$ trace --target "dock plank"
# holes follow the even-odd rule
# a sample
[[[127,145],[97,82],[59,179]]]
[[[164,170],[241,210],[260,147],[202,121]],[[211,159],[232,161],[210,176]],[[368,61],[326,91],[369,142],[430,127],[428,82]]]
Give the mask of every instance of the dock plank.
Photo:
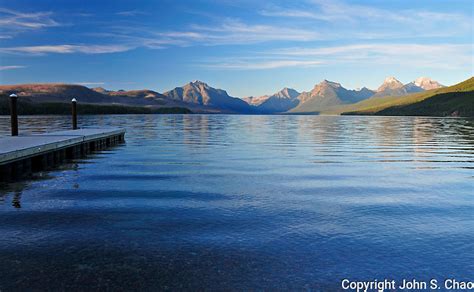
[[[64,148],[69,147],[93,140],[102,139],[118,135],[124,134],[126,130],[119,128],[84,128],[86,129],[70,130],[30,135],[22,135],[14,137],[0,137],[0,164],[9,163],[20,159],[37,155]]]

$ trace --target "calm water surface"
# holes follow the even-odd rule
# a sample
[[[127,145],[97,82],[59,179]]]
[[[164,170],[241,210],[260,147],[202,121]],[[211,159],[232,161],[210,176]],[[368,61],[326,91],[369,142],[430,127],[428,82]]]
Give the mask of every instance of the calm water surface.
[[[126,144],[111,149],[68,164],[54,171],[40,174],[31,181],[0,186],[0,291],[24,289],[72,290],[186,289],[193,290],[339,290],[341,279],[443,279],[474,280],[474,124],[473,120],[405,117],[242,116],[221,115],[137,115],[133,116],[81,116],[81,126],[122,126],[127,128]],[[21,132],[39,132],[69,127],[69,117],[23,117],[20,122]],[[0,134],[8,134],[9,119],[0,116]]]

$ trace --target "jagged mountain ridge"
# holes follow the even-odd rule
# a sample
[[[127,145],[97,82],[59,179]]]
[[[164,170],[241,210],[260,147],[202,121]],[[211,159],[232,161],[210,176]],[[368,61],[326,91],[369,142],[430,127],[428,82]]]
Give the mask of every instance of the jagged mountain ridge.
[[[11,93],[16,93],[20,98],[29,102],[38,103],[70,103],[72,98],[76,98],[80,103],[89,104],[116,105],[151,107],[155,108],[168,107],[185,107],[184,103],[171,100],[156,92],[147,90],[127,91],[111,91],[103,89],[91,89],[82,85],[54,83],[46,84],[34,84],[0,85],[0,94],[7,95]]]
[[[413,82],[415,85],[425,90],[426,90],[436,89],[441,88],[446,86],[442,85],[438,82],[427,77],[420,77],[413,81]]]
[[[419,115],[424,116],[428,115],[439,116],[474,116],[474,76],[462,82],[448,87],[443,86],[422,92],[414,93],[406,96],[394,97],[389,96],[385,97],[377,97],[368,99],[341,109],[338,113],[346,114],[379,115]]]
[[[244,99],[248,103],[256,108],[259,112],[264,113],[278,113],[285,112],[295,107],[299,104],[299,100],[296,98],[301,94],[293,89],[285,87],[281,90],[271,95],[266,95],[259,97],[248,97]]]
[[[189,104],[199,105],[219,109],[235,112],[246,113],[252,110],[248,103],[238,98],[229,96],[225,90],[213,88],[206,83],[198,80],[188,83],[183,86],[174,88],[175,89],[165,92],[163,95],[173,100],[177,100]]]
[[[301,101],[298,106],[290,110],[290,112],[318,112],[333,107],[346,104],[353,104],[372,97],[400,96],[404,96],[408,94],[425,91],[425,89],[417,85],[422,85],[426,88],[439,88],[443,86],[435,81],[426,77],[421,77],[416,80],[406,84],[402,83],[394,77],[387,77],[377,90],[371,90],[365,87],[359,90],[349,90],[344,88],[341,84],[325,80],[314,87],[312,91],[308,92],[304,92],[297,98]]]
[[[429,78],[425,77],[421,77],[409,83],[405,84],[402,83],[394,77],[387,77],[374,95],[374,97],[395,96],[401,96],[413,93],[421,92],[426,90],[435,89],[443,87],[440,83]]]
[[[413,91],[418,90],[418,86],[412,85],[405,87],[403,83],[402,83],[394,77],[387,77],[384,81],[381,86],[379,86],[374,95],[374,97],[393,96],[400,96],[405,95],[408,93],[408,89]]]
[[[225,90],[214,88],[201,81],[193,81],[162,94],[151,90],[133,90],[127,91],[123,90],[113,91],[99,87],[91,89],[81,85],[67,84],[38,84],[6,85],[0,86],[0,93],[16,92],[20,97],[30,98],[34,102],[69,102],[74,97],[85,103],[117,104],[159,107],[164,106],[185,107],[197,112],[204,112],[251,113],[316,112],[336,106],[356,103],[372,97],[403,96],[407,94],[425,91],[427,89],[444,87],[438,82],[426,77],[421,77],[405,85],[393,77],[388,77],[377,90],[372,90],[365,87],[355,90],[346,89],[339,83],[325,80],[315,85],[311,91],[300,93],[293,89],[286,87],[274,94],[257,97],[250,97],[242,99],[230,96]]]
[[[15,92],[20,98],[28,98],[33,102],[70,102],[72,98],[76,98],[85,103],[113,103],[114,101],[107,95],[100,93],[81,85],[54,83],[50,83],[48,84],[30,84],[8,85],[4,85],[0,86],[0,93],[7,94]]]
[[[297,107],[291,109],[291,112],[314,112],[326,108],[337,105],[354,103],[370,97],[375,93],[371,90],[366,88],[365,87],[359,90],[349,90],[343,87],[340,83],[325,80],[318,84],[309,92],[303,92],[296,98],[300,101]]]

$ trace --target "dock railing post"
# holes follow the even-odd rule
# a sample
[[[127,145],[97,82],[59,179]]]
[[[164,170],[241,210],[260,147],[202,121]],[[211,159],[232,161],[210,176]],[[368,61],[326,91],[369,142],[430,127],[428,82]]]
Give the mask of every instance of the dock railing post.
[[[17,100],[18,96],[15,94],[11,94],[10,97],[10,105],[11,125],[11,135],[14,136],[18,136],[18,123],[17,104]]]
[[[74,97],[72,100],[72,124],[73,130],[76,130],[77,128],[77,101]]]

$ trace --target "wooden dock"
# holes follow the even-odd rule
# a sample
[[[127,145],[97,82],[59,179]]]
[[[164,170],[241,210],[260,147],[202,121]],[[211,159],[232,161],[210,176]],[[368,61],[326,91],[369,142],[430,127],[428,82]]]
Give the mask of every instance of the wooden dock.
[[[111,146],[124,142],[125,129],[116,128],[109,128],[103,129],[88,128],[84,129],[70,130],[33,135],[14,136],[0,137],[0,181],[8,181],[20,179],[31,174],[33,172],[50,169],[68,159],[73,159],[83,157],[94,151],[99,151]]]

